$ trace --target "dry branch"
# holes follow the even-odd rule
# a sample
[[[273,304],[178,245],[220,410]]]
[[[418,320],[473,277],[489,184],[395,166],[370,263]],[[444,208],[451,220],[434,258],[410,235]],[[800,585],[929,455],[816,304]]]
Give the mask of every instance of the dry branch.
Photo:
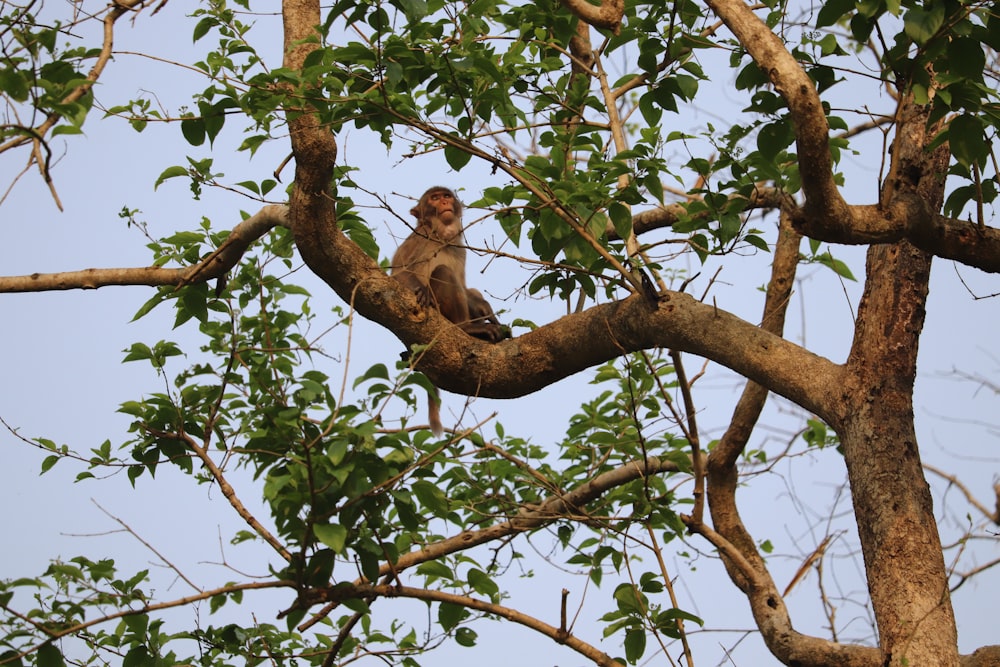
[[[198,263],[189,267],[179,268],[148,267],[91,269],[54,273],[36,273],[25,276],[0,277],[0,292],[33,292],[78,289],[94,289],[106,286],[143,285],[149,286],[182,285],[208,281],[223,276],[238,263],[250,245],[276,226],[288,226],[287,207],[279,205],[270,205],[264,207],[256,214],[237,224],[221,246]]]

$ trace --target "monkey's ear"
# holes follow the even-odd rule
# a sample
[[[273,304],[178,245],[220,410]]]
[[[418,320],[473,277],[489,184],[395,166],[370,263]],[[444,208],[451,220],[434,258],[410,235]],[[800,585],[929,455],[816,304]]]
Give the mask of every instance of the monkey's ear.
[[[410,214],[414,216],[418,221],[421,220],[421,215],[420,204],[417,205],[410,209]]]

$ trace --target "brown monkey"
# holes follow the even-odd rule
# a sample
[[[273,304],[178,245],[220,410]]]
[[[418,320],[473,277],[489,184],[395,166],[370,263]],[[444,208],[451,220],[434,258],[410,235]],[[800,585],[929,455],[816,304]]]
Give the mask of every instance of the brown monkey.
[[[504,332],[489,304],[478,290],[466,288],[465,279],[466,252],[461,221],[462,206],[451,190],[443,187],[434,187],[425,192],[411,212],[418,220],[414,231],[399,247],[392,260],[392,276],[414,291],[420,304],[425,307],[434,306],[449,320],[471,335],[492,342],[498,342],[504,338]]]
[[[417,219],[417,226],[411,235],[400,245],[392,260],[392,275],[404,285],[414,291],[421,306],[437,308],[445,317],[471,335],[492,342],[498,342],[507,336],[506,331],[499,323],[490,305],[478,290],[467,288],[465,281],[466,252],[461,218],[463,206],[451,190],[443,187],[432,187],[423,194],[411,212]],[[430,398],[429,415],[432,430],[438,435],[444,433],[440,421],[438,404]]]

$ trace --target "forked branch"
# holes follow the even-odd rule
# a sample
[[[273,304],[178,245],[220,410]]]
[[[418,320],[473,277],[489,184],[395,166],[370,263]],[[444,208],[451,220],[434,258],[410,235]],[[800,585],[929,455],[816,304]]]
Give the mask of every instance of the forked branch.
[[[236,225],[224,243],[216,250],[192,266],[179,268],[145,267],[89,269],[56,273],[39,273],[23,276],[0,277],[0,292],[34,292],[79,289],[94,289],[106,286],[140,285],[153,286],[174,285],[178,286],[211,280],[223,276],[238,263],[250,245],[276,226],[289,226],[287,207],[280,205],[271,205],[263,207],[259,212]]]
[[[111,57],[112,53],[115,22],[125,14],[144,4],[144,0],[113,0],[103,20],[103,41],[95,63],[83,82],[67,94],[61,101],[60,106],[72,104],[87,94],[100,77]],[[60,112],[51,112],[41,124],[33,128],[26,128],[22,134],[0,144],[0,153],[43,138],[63,116]]]

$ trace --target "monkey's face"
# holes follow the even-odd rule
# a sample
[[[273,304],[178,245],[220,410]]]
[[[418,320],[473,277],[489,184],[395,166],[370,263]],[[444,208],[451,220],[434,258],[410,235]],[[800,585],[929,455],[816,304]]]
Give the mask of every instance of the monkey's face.
[[[462,205],[451,190],[444,188],[432,188],[422,196],[416,208],[412,211],[418,218],[418,225],[424,225],[430,228],[435,237],[443,241],[450,242],[461,237],[462,231],[461,217],[462,213]]]
[[[425,196],[425,211],[431,216],[439,218],[446,223],[450,223],[455,218],[460,217],[461,213],[461,206],[456,199],[453,193],[449,190],[443,189],[429,191]]]

